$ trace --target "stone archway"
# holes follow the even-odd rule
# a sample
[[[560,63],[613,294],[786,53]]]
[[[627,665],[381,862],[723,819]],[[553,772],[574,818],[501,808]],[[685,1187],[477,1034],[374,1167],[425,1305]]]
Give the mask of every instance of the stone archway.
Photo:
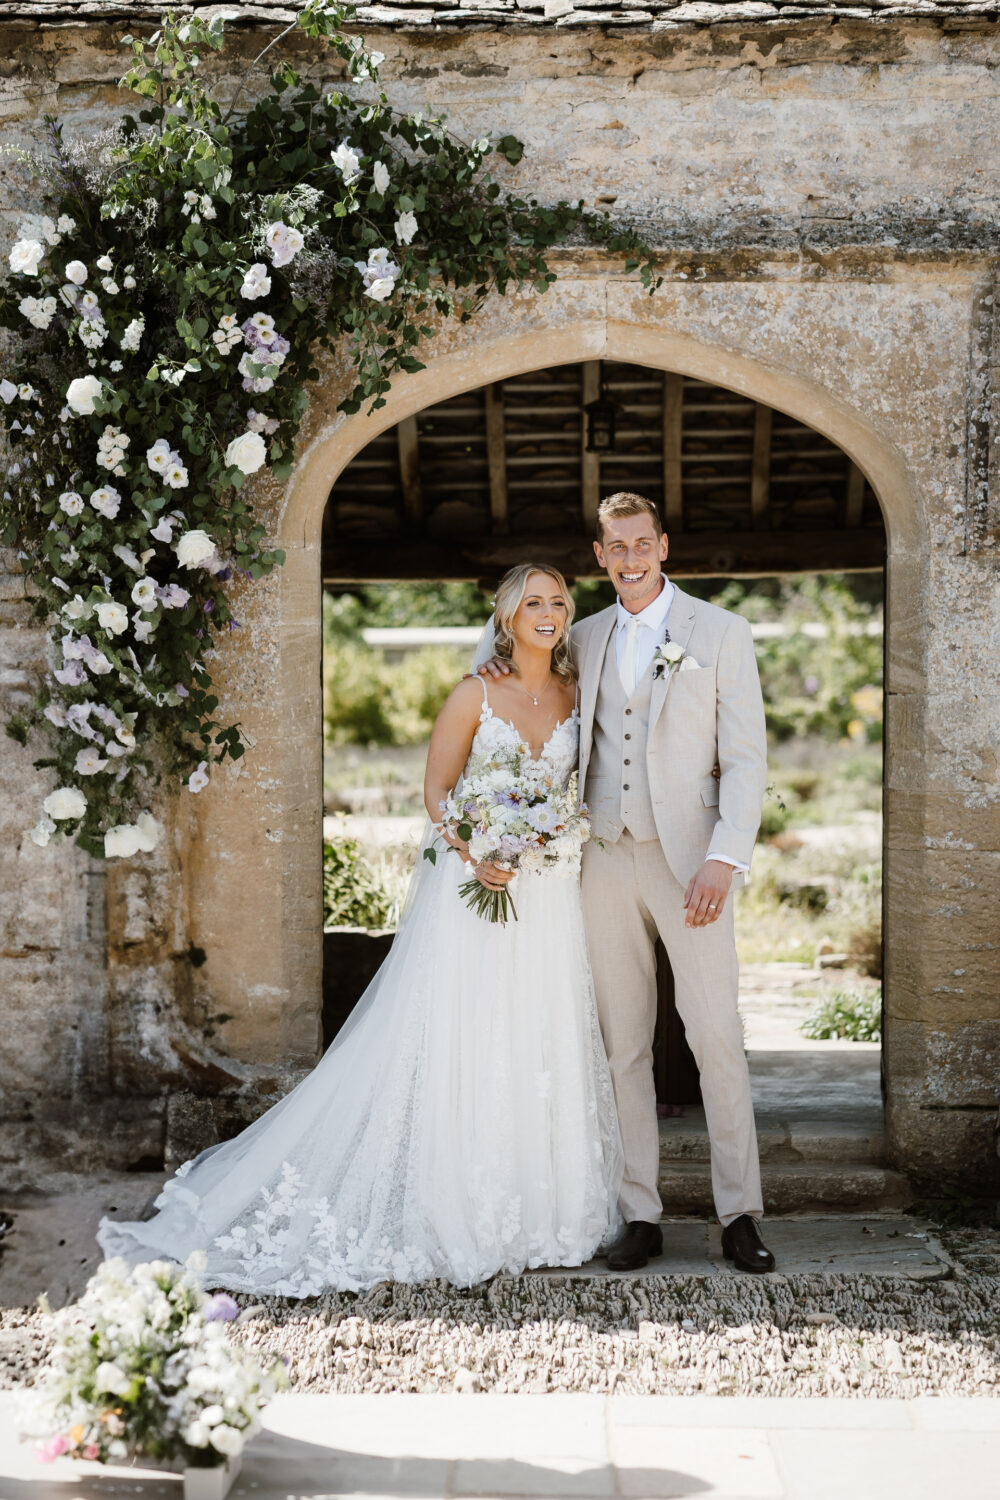
[[[451,394],[547,366],[603,357],[674,371],[739,391],[813,427],[842,448],[865,475],[880,500],[887,532],[887,707],[891,746],[886,813],[886,923],[898,940],[887,957],[886,1058],[890,1149],[897,1164],[919,1170],[953,1166],[955,1133],[926,1145],[921,1075],[927,1030],[912,1001],[940,959],[940,942],[914,923],[912,881],[936,882],[923,831],[933,773],[923,760],[928,643],[920,601],[926,597],[930,552],[925,489],[915,478],[928,439],[926,410],[908,412],[903,388],[895,401],[885,368],[900,360],[908,366],[926,330],[913,315],[914,304],[894,290],[869,287],[845,301],[839,288],[771,285],[671,286],[651,302],[620,281],[566,278],[545,299],[525,298],[487,311],[481,323],[447,332],[426,369],[397,383],[379,413],[346,417],[335,411],[345,384],[331,372],[310,413],[294,475],[282,494],[273,493],[273,532],[288,556],[284,569],[254,597],[226,674],[234,706],[254,747],[252,756],[200,802],[188,842],[188,889],[194,939],[208,954],[205,977],[220,1007],[232,1015],[225,1034],[226,1048],[250,1066],[309,1065],[317,1055],[321,990],[320,833],[320,531],[329,488],[350,459],[378,433]],[[867,330],[873,296],[883,298],[884,349],[874,358]],[[816,300],[837,311],[834,348],[817,318]],[[959,821],[937,803],[929,816]],[[941,413],[942,430],[954,423],[954,407]]]

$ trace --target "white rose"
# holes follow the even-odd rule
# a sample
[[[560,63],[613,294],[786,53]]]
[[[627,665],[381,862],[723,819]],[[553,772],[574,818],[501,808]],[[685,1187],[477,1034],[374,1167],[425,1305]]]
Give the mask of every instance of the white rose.
[[[262,437],[256,432],[247,432],[230,441],[225,453],[225,462],[228,467],[237,467],[246,475],[256,472],[266,463],[267,449]]]
[[[267,267],[262,263],[255,263],[246,271],[241,288],[241,295],[248,300],[254,300],[267,295],[271,289],[271,281],[267,273]]]
[[[186,568],[194,567],[207,560],[215,551],[215,543],[205,531],[199,529],[186,532],[179,537],[175,549],[179,565]]]
[[[189,1424],[184,1430],[182,1435],[185,1443],[189,1446],[195,1448],[205,1448],[209,1445],[210,1429],[201,1421],[196,1421]]]
[[[97,259],[96,264],[97,268],[106,272],[110,272],[113,268],[113,263],[111,257],[106,254]]]
[[[418,222],[415,215],[408,211],[401,214],[394,226],[397,242],[407,244],[411,243],[418,227]]]
[[[119,857],[126,858],[130,857],[139,851],[141,847],[139,831],[135,825],[125,824],[116,826],[106,830],[104,838],[104,851],[107,858]]]
[[[140,852],[148,852],[155,849],[163,833],[163,827],[151,813],[144,811],[137,818],[135,827],[140,840],[139,847]]]
[[[96,604],[96,612],[100,626],[111,635],[118,635],[126,630],[128,623],[128,615],[124,606],[114,601],[106,601]]]
[[[75,770],[80,775],[94,775],[105,769],[107,765],[107,761],[101,757],[96,747],[90,746],[82,749],[77,754],[75,762]]]
[[[242,1434],[236,1429],[224,1423],[211,1428],[210,1443],[217,1451],[227,1456],[235,1456],[241,1452],[244,1441]]]
[[[56,830],[56,824],[49,818],[43,815],[36,825],[28,831],[29,838],[39,847],[46,847],[50,839],[51,834]]]
[[[82,512],[84,503],[83,498],[76,492],[68,491],[61,494],[58,502],[59,506],[65,514],[72,516],[78,515]]]
[[[38,271],[38,266],[44,255],[44,247],[41,242],[35,239],[24,239],[18,241],[9,252],[9,263],[11,271],[16,274],[36,275]]]
[[[366,295],[376,301],[383,302],[390,297],[395,285],[395,279],[386,277],[373,280],[366,290]]]
[[[89,415],[94,412],[96,403],[102,393],[102,383],[96,376],[90,375],[72,380],[66,392],[66,403],[76,415]]]
[[[203,760],[190,775],[188,779],[189,790],[194,793],[198,793],[208,785],[209,779],[205,769],[207,762]]]
[[[58,820],[78,819],[84,816],[87,804],[85,796],[79,789],[71,787],[63,787],[55,790],[44,799],[43,810],[52,818]]]
[[[107,1392],[113,1394],[123,1394],[129,1387],[131,1383],[129,1378],[121,1368],[112,1362],[103,1362],[98,1366],[95,1376],[95,1389],[99,1392]]]
[[[148,577],[138,579],[131,592],[131,599],[142,611],[149,611],[156,608],[157,602],[156,586],[153,580]]]
[[[72,260],[65,268],[66,280],[76,286],[82,286],[87,281],[88,271],[86,265],[82,262],[78,260]]]
[[[384,196],[390,184],[390,173],[384,164],[379,160],[374,163],[373,169],[373,179],[376,192]]]
[[[680,661],[684,654],[684,649],[679,643],[671,641],[660,646],[659,650],[659,654],[663,659],[669,663],[674,663]]]

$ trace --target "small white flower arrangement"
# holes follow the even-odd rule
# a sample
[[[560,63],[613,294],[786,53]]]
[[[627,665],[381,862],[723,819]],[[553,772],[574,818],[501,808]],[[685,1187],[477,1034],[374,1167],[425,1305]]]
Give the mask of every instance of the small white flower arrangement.
[[[22,1432],[41,1441],[35,1453],[43,1463],[64,1456],[104,1463],[138,1456],[188,1468],[217,1468],[238,1456],[247,1440],[259,1430],[261,1410],[286,1380],[280,1359],[264,1368],[252,1355],[226,1341],[225,1325],[249,1317],[227,1293],[205,1296],[197,1281],[197,1269],[156,1261],[130,1268],[122,1259],[102,1263],[79,1302],[51,1315],[55,1336],[49,1368],[22,1403]]]
[[[669,639],[658,645],[654,654],[654,679],[658,678],[679,668],[686,655],[684,648],[678,643]]]

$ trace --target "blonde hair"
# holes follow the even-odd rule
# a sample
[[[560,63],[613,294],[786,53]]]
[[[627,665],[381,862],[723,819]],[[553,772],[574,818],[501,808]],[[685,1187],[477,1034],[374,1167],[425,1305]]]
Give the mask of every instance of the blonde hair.
[[[663,534],[663,528],[656,505],[648,499],[636,493],[630,492],[618,492],[602,500],[597,510],[596,525],[596,540],[602,544],[604,524],[608,520],[625,518],[641,514],[649,514],[658,537]]]
[[[576,681],[576,670],[571,661],[569,646],[569,628],[576,608],[562,573],[550,566],[530,562],[517,565],[505,574],[497,589],[494,608],[494,654],[509,664],[513,673],[518,671],[513,661],[514,637],[511,629],[514,617],[524,598],[529,577],[535,572],[555,580],[567,606],[566,623],[552,651],[551,670],[564,682]]]

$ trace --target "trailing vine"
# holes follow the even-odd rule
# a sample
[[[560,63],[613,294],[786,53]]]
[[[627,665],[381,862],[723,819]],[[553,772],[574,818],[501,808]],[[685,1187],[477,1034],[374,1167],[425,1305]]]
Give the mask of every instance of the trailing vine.
[[[53,646],[50,668],[34,702],[7,727],[23,745],[44,734],[47,747],[35,763],[52,771],[53,787],[29,836],[40,845],[68,833],[93,854],[124,857],[154,847],[161,829],[148,809],[154,785],[166,776],[201,791],[212,765],[245,751],[238,725],[221,723],[210,668],[220,638],[240,627],[232,611],[234,583],[263,578],[283,561],[254,513],[245,480],[266,466],[278,481],[288,477],[320,349],[345,350],[356,374],[344,411],[381,406],[393,378],[422,368],[418,352],[444,318],[471,319],[489,295],[530,286],[542,294],[555,280],[546,252],[580,233],[622,256],[652,292],[658,284],[653,259],[637,235],[576,203],[543,204],[504,190],[490,162],[517,164],[524,150],[514,135],[463,143],[438,119],[395,112],[378,81],[379,56],[345,30],[351,10],[311,0],[289,29],[265,47],[250,72],[296,27],[329,45],[362,93],[322,92],[278,58],[263,94],[247,99],[249,75],[226,108],[198,72],[202,54],[224,46],[224,22],[167,17],[152,37],[126,38],[132,61],[120,84],[138,103],[94,146],[67,140],[59,123],[48,118],[50,154],[25,160],[41,182],[41,211],[23,225],[0,296],[0,324],[14,335],[0,387],[0,407],[13,457],[0,504],[0,538],[16,548]]]

